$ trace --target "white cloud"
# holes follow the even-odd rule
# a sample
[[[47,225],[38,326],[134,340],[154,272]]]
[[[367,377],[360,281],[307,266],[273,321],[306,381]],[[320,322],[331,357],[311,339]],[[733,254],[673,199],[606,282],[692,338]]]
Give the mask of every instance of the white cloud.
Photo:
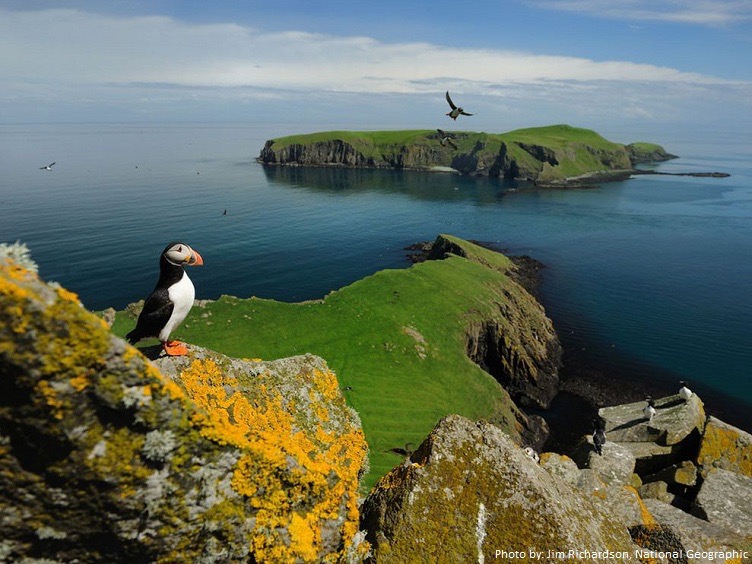
[[[72,10],[17,12],[0,11],[0,120],[23,119],[23,111],[37,119],[58,119],[61,112],[71,119],[84,117],[96,108],[105,115],[146,116],[219,116],[223,119],[241,107],[246,117],[255,102],[263,119],[338,115],[344,120],[358,120],[366,111],[381,119],[385,114],[399,123],[407,119],[430,121],[438,109],[445,111],[442,92],[449,88],[469,110],[502,119],[512,113],[529,122],[538,118],[566,121],[570,115],[645,118],[674,116],[684,111],[696,114],[699,103],[750,106],[752,85],[662,66],[488,49],[472,49],[417,42],[385,43],[368,37],[323,35],[293,31],[271,33],[234,24],[191,24],[164,17],[110,17]]]
[[[710,26],[728,25],[752,21],[752,3],[747,0],[664,0],[656,2],[655,0],[531,0],[532,4],[540,7],[588,14],[594,16],[615,19],[670,22]]]
[[[50,10],[39,12],[4,12],[0,18],[0,66],[5,79],[66,84],[137,83],[169,83],[186,86],[231,86],[361,92],[419,92],[425,89],[420,83],[450,77],[454,80],[485,83],[534,82],[545,80],[613,80],[717,82],[714,78],[665,67],[621,61],[599,62],[583,58],[535,55],[530,53],[481,49],[463,49],[424,43],[385,43],[364,37],[341,37],[299,32],[268,33],[234,24],[187,24],[163,17],[113,18],[69,10]]]

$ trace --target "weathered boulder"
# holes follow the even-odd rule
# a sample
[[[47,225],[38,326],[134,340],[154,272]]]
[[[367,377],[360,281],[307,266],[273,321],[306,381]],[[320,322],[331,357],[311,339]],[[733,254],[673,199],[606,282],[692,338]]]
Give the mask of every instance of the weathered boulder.
[[[654,482],[644,483],[638,490],[642,499],[656,499],[666,503],[671,503],[674,499],[675,495],[668,492],[668,484],[664,481],[652,481]]]
[[[744,431],[710,416],[708,420],[701,441],[697,462],[701,467],[704,476],[713,468],[719,468],[752,477],[752,435]]]
[[[346,407],[333,374],[320,359],[305,356],[276,363],[244,362],[201,351],[188,358],[158,361],[171,378],[161,374],[143,355],[111,334],[103,321],[84,310],[75,295],[59,287],[45,284],[33,273],[7,261],[0,261],[0,546],[0,552],[7,561],[23,561],[26,557],[67,562],[147,562],[308,561],[340,559],[354,547],[358,528],[357,490],[366,455],[366,446],[357,416]]]
[[[645,477],[644,482],[663,481],[672,486],[687,487],[696,486],[698,474],[697,467],[690,461],[686,460],[679,463],[675,464],[656,473]]]
[[[660,524],[670,527],[675,531],[687,551],[719,551],[748,550],[749,540],[721,525],[702,520],[671,505],[655,499],[645,499],[644,504],[653,516]],[[708,562],[708,559],[689,559],[690,562]],[[712,561],[724,561],[719,558]]]
[[[644,401],[601,408],[598,415],[606,421],[606,433],[609,440],[616,442],[654,442],[664,445],[675,445],[694,436],[698,437],[704,428],[705,418],[704,405],[696,393],[688,401],[684,401],[677,395],[655,400],[656,413],[650,422],[643,418]]]
[[[628,483],[635,468],[635,458],[631,451],[620,444],[608,441],[603,445],[601,456],[596,452],[591,435],[583,437],[572,454],[573,459],[579,467],[593,469],[607,485],[623,485]]]
[[[724,526],[738,534],[752,538],[752,478],[722,469],[712,469],[705,478],[696,498],[692,513],[710,522]]]
[[[383,477],[364,502],[362,524],[374,549],[374,562],[442,561],[449,562],[490,561],[497,550],[526,551],[533,547],[540,551],[555,550],[599,550],[632,551],[632,544],[625,527],[598,507],[595,501],[549,473],[532,460],[499,429],[485,422],[474,423],[460,416],[448,416],[440,421],[423,444],[406,462]]]
[[[629,449],[635,457],[636,461],[635,466],[635,472],[644,476],[654,473],[681,461],[694,458],[696,451],[690,441],[671,445],[662,445],[652,442],[623,442],[619,443],[622,447]]]
[[[545,452],[540,455],[540,466],[553,475],[558,477],[571,485],[576,486],[578,482],[580,471],[575,462],[567,456],[551,452]]]

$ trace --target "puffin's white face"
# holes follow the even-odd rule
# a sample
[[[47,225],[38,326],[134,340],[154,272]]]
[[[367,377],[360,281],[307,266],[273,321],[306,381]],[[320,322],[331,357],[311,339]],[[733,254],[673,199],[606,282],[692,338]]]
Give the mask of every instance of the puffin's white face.
[[[168,262],[178,266],[188,265],[193,266],[199,266],[203,264],[203,260],[199,253],[194,250],[189,246],[183,243],[174,243],[166,249],[163,253]]]

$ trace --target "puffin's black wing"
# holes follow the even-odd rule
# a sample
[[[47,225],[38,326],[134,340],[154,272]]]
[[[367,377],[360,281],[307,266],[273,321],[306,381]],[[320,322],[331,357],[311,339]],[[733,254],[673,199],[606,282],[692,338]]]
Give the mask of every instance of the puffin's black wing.
[[[157,289],[146,300],[137,321],[136,327],[126,335],[126,338],[132,345],[144,338],[151,337],[158,337],[160,331],[167,323],[175,306],[169,298],[169,294],[167,289]]]
[[[449,95],[449,93],[447,90],[445,97],[446,95],[446,99],[450,106],[452,110],[456,109],[456,107],[454,103],[452,101]]]
[[[471,116],[475,114],[464,112],[466,111],[462,110],[461,109],[460,114],[467,116]]]

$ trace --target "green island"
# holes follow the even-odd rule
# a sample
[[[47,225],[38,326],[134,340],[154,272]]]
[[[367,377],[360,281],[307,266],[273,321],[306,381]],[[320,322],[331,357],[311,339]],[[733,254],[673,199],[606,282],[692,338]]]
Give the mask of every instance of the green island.
[[[625,145],[608,140],[592,130],[560,124],[549,126],[519,129],[505,133],[429,130],[375,131],[332,131],[282,137],[267,141],[257,160],[267,166],[340,166],[358,168],[455,171],[460,173],[523,180],[542,186],[565,186],[627,178],[636,171],[636,165],[668,160],[676,157],[657,144],[642,142]]]
[[[515,405],[504,387],[478,365],[499,353],[500,365],[491,368],[509,391],[526,403],[546,407],[555,393],[559,345],[551,323],[536,300],[511,276],[518,269],[508,257],[451,236],[441,235],[433,245],[432,259],[405,269],[383,270],[328,295],[322,300],[292,303],[256,298],[244,299],[228,296],[195,306],[175,337],[231,357],[274,359],[310,353],[324,358],[335,373],[348,403],[359,413],[370,451],[370,471],[363,484],[368,488],[404,458],[405,452],[417,447],[440,418],[452,413],[492,421],[518,440],[533,441],[538,429]],[[133,327],[141,303],[117,314],[112,331],[121,337]],[[502,341],[504,351],[495,350]]]

